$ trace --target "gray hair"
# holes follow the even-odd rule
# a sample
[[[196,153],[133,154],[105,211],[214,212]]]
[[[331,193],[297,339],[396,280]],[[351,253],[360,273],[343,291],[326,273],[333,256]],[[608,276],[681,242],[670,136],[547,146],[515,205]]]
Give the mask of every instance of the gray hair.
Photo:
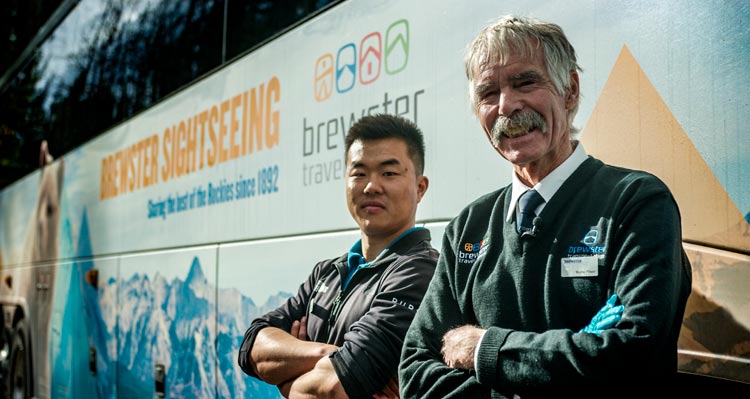
[[[532,18],[513,16],[504,16],[482,29],[467,47],[464,60],[466,72],[469,83],[469,93],[473,108],[476,112],[478,100],[474,91],[474,75],[483,66],[499,62],[503,63],[512,54],[527,57],[531,56],[542,46],[547,70],[558,95],[565,93],[571,86],[571,72],[582,71],[581,67],[577,64],[575,51],[559,25],[542,21]],[[579,130],[571,125],[578,110],[579,102],[568,112],[568,125],[573,136]]]

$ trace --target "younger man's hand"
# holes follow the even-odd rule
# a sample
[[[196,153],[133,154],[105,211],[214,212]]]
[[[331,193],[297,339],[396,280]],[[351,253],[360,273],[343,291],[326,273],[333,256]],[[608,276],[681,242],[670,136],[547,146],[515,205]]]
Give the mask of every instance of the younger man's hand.
[[[291,328],[290,334],[294,337],[300,340],[307,341],[307,334],[306,317],[304,316],[298,321],[294,321]]]

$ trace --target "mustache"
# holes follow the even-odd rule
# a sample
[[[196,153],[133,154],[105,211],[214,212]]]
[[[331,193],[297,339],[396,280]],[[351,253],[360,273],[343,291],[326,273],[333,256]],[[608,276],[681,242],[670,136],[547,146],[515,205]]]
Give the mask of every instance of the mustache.
[[[493,144],[498,145],[502,136],[515,137],[525,134],[529,131],[535,129],[545,132],[547,128],[546,123],[542,115],[534,111],[526,111],[528,112],[516,113],[510,117],[500,116],[497,119],[491,131],[492,140]]]

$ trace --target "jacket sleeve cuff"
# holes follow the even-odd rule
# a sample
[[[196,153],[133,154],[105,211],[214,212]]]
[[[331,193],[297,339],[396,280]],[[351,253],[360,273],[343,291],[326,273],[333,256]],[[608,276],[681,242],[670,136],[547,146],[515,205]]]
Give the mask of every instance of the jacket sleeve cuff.
[[[250,376],[257,378],[261,378],[254,372],[249,356],[258,333],[262,329],[271,325],[267,323],[268,322],[256,320],[251,325],[246,332],[241,345],[238,356],[238,363],[243,372]]]
[[[490,327],[483,336],[477,351],[475,367],[477,379],[481,385],[492,386],[495,384],[499,369],[499,351],[512,330],[495,327]]]
[[[351,360],[347,353],[341,349],[332,352],[329,356],[334,369],[337,375],[339,382],[349,398],[368,397],[366,388],[364,382],[358,382],[355,373],[354,374],[355,369],[351,367]]]

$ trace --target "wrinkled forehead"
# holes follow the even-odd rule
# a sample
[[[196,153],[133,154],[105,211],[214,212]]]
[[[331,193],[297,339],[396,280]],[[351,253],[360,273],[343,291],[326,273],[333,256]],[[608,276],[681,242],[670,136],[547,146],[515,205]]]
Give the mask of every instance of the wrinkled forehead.
[[[498,74],[510,74],[514,75],[519,73],[533,71],[538,74],[546,76],[548,74],[544,57],[539,51],[533,54],[526,54],[522,52],[505,53],[503,57],[496,56],[494,57],[487,56],[479,59],[471,79],[477,85],[481,79],[494,79],[498,77]]]
[[[504,65],[513,60],[520,60],[535,61],[543,57],[543,47],[537,38],[521,36],[507,31],[502,30],[488,29],[482,35],[478,36],[467,57],[466,64],[468,77],[471,79],[479,73],[488,68],[497,65]]]

